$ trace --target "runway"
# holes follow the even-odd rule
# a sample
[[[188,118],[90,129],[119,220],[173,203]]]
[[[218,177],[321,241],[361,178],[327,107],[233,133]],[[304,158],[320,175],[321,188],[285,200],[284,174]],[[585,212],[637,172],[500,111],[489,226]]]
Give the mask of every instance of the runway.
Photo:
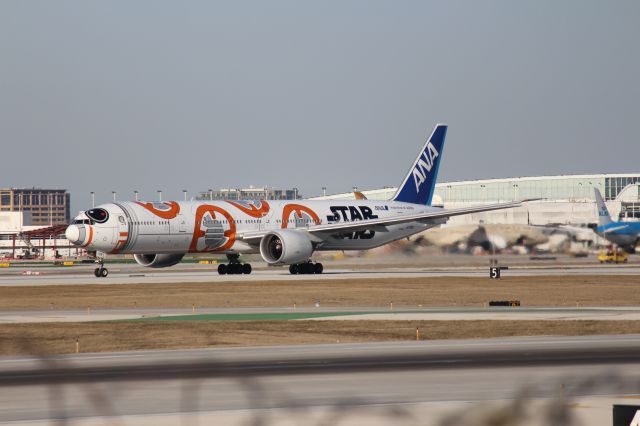
[[[0,324],[66,322],[81,322],[127,320],[194,320],[225,321],[230,320],[241,321],[290,320],[373,320],[422,321],[429,320],[451,321],[504,320],[535,320],[564,321],[587,320],[622,321],[640,320],[640,309],[625,307],[553,308],[438,308],[398,309],[363,307],[297,308],[200,308],[196,310],[163,308],[145,309],[108,309],[78,310],[36,310],[4,311],[0,312]]]
[[[61,285],[161,283],[209,282],[214,283],[223,282],[276,281],[356,279],[436,277],[488,277],[488,267],[458,267],[446,268],[442,267],[432,268],[406,267],[400,268],[388,267],[383,269],[362,267],[357,269],[348,269],[326,266],[325,272],[320,275],[291,275],[285,267],[272,267],[264,269],[256,269],[251,275],[219,275],[214,268],[200,268],[172,270],[143,269],[130,265],[109,266],[110,275],[105,278],[96,278],[93,274],[93,267],[78,267],[74,269],[42,268],[31,270],[33,273],[37,272],[41,275],[23,275],[15,271],[0,271],[0,286]],[[502,272],[504,277],[558,275],[556,276],[581,275],[640,275],[640,266],[587,265],[585,266],[528,266],[512,267]]]
[[[574,398],[591,395],[620,397],[637,395],[640,390],[640,335],[548,338],[550,337],[446,341],[191,350],[63,356],[41,360],[34,358],[7,358],[0,360],[0,420],[34,422],[56,416],[96,424],[107,419],[138,425],[138,420],[151,418],[158,424],[171,424],[180,419],[180,412],[186,412],[189,419],[222,419],[247,422],[254,415],[264,416],[263,425],[278,416],[296,416],[298,424],[311,409],[329,410],[329,414],[349,415],[349,411],[363,408],[394,411],[401,407],[418,410],[422,424],[435,418],[434,413],[450,410],[471,409],[469,403],[511,401],[518,396],[532,399],[565,397]]]

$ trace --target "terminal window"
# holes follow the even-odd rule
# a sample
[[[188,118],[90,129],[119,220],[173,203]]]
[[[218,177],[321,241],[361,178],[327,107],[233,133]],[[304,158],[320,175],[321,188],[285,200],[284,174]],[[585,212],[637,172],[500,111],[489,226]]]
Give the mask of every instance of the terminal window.
[[[626,186],[640,182],[640,177],[628,177],[606,178],[605,181],[605,200],[611,200],[615,199],[618,195]]]

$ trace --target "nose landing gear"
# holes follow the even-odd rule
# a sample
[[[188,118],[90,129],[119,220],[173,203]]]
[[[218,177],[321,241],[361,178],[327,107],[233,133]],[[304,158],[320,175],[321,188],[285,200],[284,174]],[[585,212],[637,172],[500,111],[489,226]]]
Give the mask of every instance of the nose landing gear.
[[[304,263],[290,265],[289,270],[291,275],[300,274],[321,274],[323,271],[323,267],[322,263],[309,261]]]
[[[220,264],[218,267],[218,271],[219,275],[232,274],[251,274],[252,270],[251,264],[247,263],[240,263],[238,254],[226,254],[229,261],[229,264]]]
[[[99,263],[99,267],[94,269],[94,275],[98,278],[106,278],[108,275],[108,269],[104,267],[104,261],[103,259],[98,262]]]

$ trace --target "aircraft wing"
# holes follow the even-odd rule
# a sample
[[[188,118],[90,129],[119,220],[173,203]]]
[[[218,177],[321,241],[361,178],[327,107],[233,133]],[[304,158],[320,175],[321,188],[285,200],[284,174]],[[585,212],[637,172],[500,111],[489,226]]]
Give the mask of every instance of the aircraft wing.
[[[339,222],[331,224],[311,225],[305,227],[289,228],[306,232],[313,235],[324,234],[329,234],[384,227],[389,225],[393,225],[411,222],[428,222],[453,216],[496,210],[518,207],[523,203],[532,200],[524,200],[514,202],[500,203],[477,206],[452,209],[445,209],[435,210],[418,214],[399,214],[398,216],[348,222]],[[242,240],[249,242],[260,239],[272,230],[265,230],[263,231],[252,231],[237,234],[236,238]]]

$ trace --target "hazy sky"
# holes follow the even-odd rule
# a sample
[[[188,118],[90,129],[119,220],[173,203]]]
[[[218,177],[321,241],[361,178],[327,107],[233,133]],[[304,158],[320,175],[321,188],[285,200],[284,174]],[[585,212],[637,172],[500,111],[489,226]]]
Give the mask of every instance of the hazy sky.
[[[88,207],[92,189],[100,202],[111,200],[111,190],[130,200],[134,188],[151,200],[161,188],[166,197],[181,198],[183,187],[193,193],[210,188],[264,185],[299,188],[305,196],[318,195],[324,185],[330,192],[398,185],[436,122],[450,124],[440,175],[440,181],[529,175],[640,171],[640,1],[383,1],[273,1],[216,3],[209,1],[5,1],[0,2],[0,186],[62,187],[71,190],[74,210]]]

